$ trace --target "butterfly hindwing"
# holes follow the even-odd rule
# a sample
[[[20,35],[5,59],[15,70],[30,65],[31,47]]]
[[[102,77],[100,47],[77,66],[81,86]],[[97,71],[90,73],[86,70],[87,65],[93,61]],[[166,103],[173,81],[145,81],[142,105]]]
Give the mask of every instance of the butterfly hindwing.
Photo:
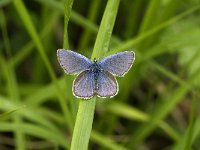
[[[134,61],[135,55],[134,57],[134,52],[130,51],[124,51],[126,52],[121,52],[107,57],[101,61],[99,63],[103,70],[107,71],[117,76],[122,76],[126,74],[131,67]]]
[[[83,71],[88,70],[89,70],[89,65],[90,67],[91,61],[89,59],[82,55],[75,52],[69,50],[59,49],[58,48],[57,53],[58,60],[61,66],[64,70],[66,73],[71,74],[76,74]]]
[[[100,72],[97,78],[97,84],[98,82],[97,86],[98,85],[96,92],[97,96],[102,97],[111,97],[115,96],[118,92],[118,85],[117,81],[114,76],[110,73],[106,71],[101,71],[103,72]]]
[[[80,98],[89,99],[89,98],[93,97],[94,93],[95,86],[94,77],[93,73],[87,70],[82,72],[75,78],[73,85],[73,93],[76,97]]]

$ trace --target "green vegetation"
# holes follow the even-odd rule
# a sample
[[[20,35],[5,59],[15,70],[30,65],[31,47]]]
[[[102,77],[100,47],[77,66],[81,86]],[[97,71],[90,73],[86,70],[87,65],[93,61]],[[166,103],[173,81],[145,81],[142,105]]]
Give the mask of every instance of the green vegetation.
[[[200,0],[107,0],[35,0],[31,1],[25,0],[0,0],[0,150],[8,149],[25,150],[31,149],[50,150],[72,149],[71,150],[101,149],[126,150],[198,150],[200,146],[200,118],[199,114],[200,106],[199,99],[200,89]],[[132,50],[136,52],[136,59],[132,68],[124,78],[117,78],[120,89],[118,95],[111,99],[103,99],[95,97],[90,100],[81,100],[74,97],[71,90],[74,76],[64,74],[57,61],[56,52],[58,48],[72,49],[88,57],[101,59],[107,56],[121,51]]]

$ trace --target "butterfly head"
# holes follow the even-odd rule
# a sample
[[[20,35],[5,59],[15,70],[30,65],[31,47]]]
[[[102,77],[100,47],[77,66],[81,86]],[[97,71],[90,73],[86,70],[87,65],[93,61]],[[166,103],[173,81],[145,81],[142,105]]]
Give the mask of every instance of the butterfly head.
[[[98,59],[94,58],[93,63],[97,64],[97,60]]]
[[[99,64],[98,63],[97,59],[95,57],[91,66],[90,65],[90,70],[95,74],[97,74],[102,71],[102,70]]]

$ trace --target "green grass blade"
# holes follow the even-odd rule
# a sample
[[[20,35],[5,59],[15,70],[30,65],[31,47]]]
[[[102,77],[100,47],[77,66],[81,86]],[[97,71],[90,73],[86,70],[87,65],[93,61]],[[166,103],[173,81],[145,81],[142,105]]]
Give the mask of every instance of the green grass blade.
[[[182,85],[173,92],[170,97],[163,101],[165,102],[165,103],[161,105],[157,106],[157,108],[152,115],[151,114],[150,120],[148,123],[144,124],[136,131],[134,141],[132,144],[133,147],[135,147],[141,143],[144,139],[146,137],[155,129],[160,121],[165,118],[168,113],[180,102],[182,98],[191,88],[190,88],[194,83],[196,79],[200,74],[200,69],[199,69]]]
[[[192,143],[193,143],[195,138],[194,138],[195,136],[193,135],[198,134],[197,130],[195,128],[195,124],[199,123],[198,122],[196,114],[197,114],[196,112],[198,104],[198,100],[197,93],[194,89],[194,92],[191,93],[193,93],[193,97],[190,115],[189,119],[189,123],[188,127],[185,132],[182,139],[179,139],[178,143],[173,147],[173,150],[181,150],[179,149],[188,150],[192,150]]]
[[[17,66],[27,57],[28,57],[33,50],[33,49],[35,46],[33,42],[31,41],[26,44],[25,45],[24,47],[19,50],[16,51],[20,51],[15,55],[14,54],[12,61],[8,62],[11,64],[9,65]],[[51,16],[51,20],[48,23],[41,31],[39,35],[42,39],[44,39],[49,35],[56,23],[59,17],[60,13],[55,13]]]
[[[55,143],[56,145],[58,144],[65,148],[67,148],[67,143],[64,137],[57,136],[57,133],[53,132],[54,131],[49,132],[49,131],[42,127],[38,126],[28,123],[19,123],[21,124],[13,123],[2,123],[4,122],[0,123],[1,129],[0,127],[0,131],[5,132],[12,131],[16,131],[20,129],[24,134],[30,135],[51,141],[52,141],[54,145]]]
[[[15,112],[19,110],[20,109],[24,108],[26,106],[24,106],[17,108],[3,113],[1,114],[0,115],[0,119],[4,117],[8,117],[6,116],[10,115]]]
[[[64,115],[65,115],[66,125],[70,128],[68,129],[72,129],[72,126],[73,124],[69,109],[67,107],[63,93],[61,91],[59,86],[57,82],[56,76],[53,70],[46,54],[45,55],[45,51],[41,41],[40,40],[39,35],[38,35],[32,22],[29,14],[22,0],[13,0],[13,3],[17,11],[22,19],[23,22],[35,44],[40,55],[43,60],[44,63],[54,84],[57,91],[57,95]]]
[[[64,49],[70,49],[68,33],[68,26],[69,20],[71,16],[72,7],[73,3],[73,0],[65,0],[64,5],[65,7],[64,12],[64,25],[63,46]],[[66,91],[68,94],[68,97],[71,113],[73,120],[73,125],[75,121],[75,117],[77,108],[77,103],[78,102],[74,101],[74,96],[71,94],[68,93],[72,93],[71,91],[72,91],[71,87],[67,87],[66,90]],[[70,76],[69,76],[65,78],[65,82],[69,84],[70,85],[74,84],[73,83],[72,77]]]
[[[192,139],[194,138],[192,138],[194,134],[194,127],[196,119],[196,114],[197,114],[196,112],[198,104],[198,98],[197,93],[194,89],[193,96],[193,100],[191,108],[190,116],[189,119],[189,123],[188,128],[186,134],[187,134],[186,137],[186,142],[183,144],[184,150],[191,150],[192,148]]]
[[[88,17],[87,17],[90,21],[95,22],[97,19],[99,11],[101,4],[101,0],[94,0],[90,5],[90,9],[88,13]],[[86,28],[85,29],[82,35],[81,36],[78,48],[79,52],[80,50],[84,52],[84,50],[88,45],[92,36],[92,31],[91,33],[90,29]]]
[[[20,96],[18,91],[18,87],[15,74],[13,68],[11,66],[7,66],[8,70],[8,88],[10,95],[11,99],[16,102],[19,102],[20,100]],[[19,150],[25,150],[26,141],[24,135],[20,129],[16,130],[15,129],[16,143],[16,149]],[[15,122],[17,123],[15,124],[20,124],[21,122],[21,116],[17,115],[19,114],[14,114],[14,118],[13,116]]]
[[[63,44],[63,48],[68,49],[69,47],[68,32],[68,24],[71,13],[71,9],[73,4],[73,0],[65,0],[65,4],[64,7],[65,5],[64,20],[64,36],[63,40],[64,38]]]
[[[150,28],[151,28],[153,22],[154,24],[155,22],[156,15],[159,13],[157,13],[159,6],[161,2],[160,0],[152,0],[148,2],[150,3],[149,4],[147,9],[145,13],[145,15],[142,22],[140,29],[140,31],[138,32],[142,33]],[[152,21],[153,19],[154,21]]]
[[[118,144],[114,143],[114,141],[109,138],[106,137],[101,135],[100,133],[93,131],[92,132],[91,137],[93,141],[100,144],[102,148],[103,147],[104,147],[111,150],[128,150],[128,149]]]
[[[101,23],[96,40],[93,51],[91,58],[92,61],[95,58],[100,58],[105,55],[108,50],[109,45],[115,20],[117,14],[119,2],[118,0],[110,0],[107,5]]]
[[[135,121],[148,122],[150,118],[150,116],[144,112],[141,111],[135,108],[124,104],[119,102],[114,102],[111,104],[106,106],[107,111],[112,113],[118,116],[122,117]],[[162,129],[162,130],[166,132],[169,136],[170,137],[175,141],[176,141],[180,138],[179,137],[178,133],[171,128],[166,122],[162,121],[157,125]]]
[[[80,102],[75,125],[72,139],[71,148],[73,150],[85,150],[88,148],[88,144],[92,127],[94,111],[96,102],[96,97],[90,100],[86,101],[82,100]],[[108,49],[111,36],[114,24],[118,9],[119,4],[119,0],[109,0],[106,7],[101,23],[98,33],[97,37],[93,51],[91,58],[91,59],[98,58],[106,53]]]
[[[5,6],[11,3],[12,0],[1,0],[0,3],[0,8]]]
[[[71,150],[87,150],[90,137],[90,135],[92,128],[93,119],[95,107],[96,102],[96,98],[94,98],[90,100],[81,100],[79,103],[78,111],[77,113],[75,125],[73,133],[73,135],[71,143]]]
[[[7,92],[10,97],[11,97],[12,101],[17,102],[21,101],[20,100],[20,95],[18,89],[18,85],[15,72],[13,67],[9,65],[8,64],[5,60],[2,60],[2,64],[3,62],[6,69],[5,73],[6,71],[7,85]],[[5,42],[6,53],[12,58],[11,51],[10,41],[8,35],[6,27],[6,19],[3,10],[0,13],[1,13],[2,23],[2,27],[3,35]],[[16,149],[19,150],[25,150],[25,141],[24,134],[20,131],[22,130],[17,130],[15,131],[15,135]],[[13,119],[16,123],[21,123],[21,118],[18,114],[14,114]]]
[[[134,45],[139,43],[143,41],[145,39],[161,30],[174,23],[181,19],[182,19],[188,15],[200,9],[200,6],[198,5],[196,6],[195,6],[184,12],[179,15],[176,16],[168,20],[167,21],[162,23],[148,31],[135,38],[129,40],[125,42],[120,44],[119,46],[112,48],[112,50],[108,53],[106,54],[108,55],[118,52],[125,50],[131,49]]]

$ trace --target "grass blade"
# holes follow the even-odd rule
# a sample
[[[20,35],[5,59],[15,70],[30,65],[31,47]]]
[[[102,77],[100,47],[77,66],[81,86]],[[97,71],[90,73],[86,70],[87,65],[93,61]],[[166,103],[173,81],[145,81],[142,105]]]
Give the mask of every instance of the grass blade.
[[[88,144],[92,127],[94,112],[96,101],[96,97],[90,100],[86,101],[87,100],[81,100],[80,102],[75,125],[72,140],[71,146],[71,150],[87,150],[88,148]],[[107,52],[114,24],[118,9],[119,4],[119,0],[109,0],[106,7],[101,23],[100,27],[95,44],[91,58],[91,59],[98,58],[102,55],[103,55]]]
[[[57,91],[57,95],[64,115],[65,115],[66,125],[70,128],[68,129],[72,129],[72,125],[73,125],[72,119],[68,108],[65,102],[64,96],[60,89],[60,88],[57,82],[56,76],[53,70],[46,54],[45,55],[45,51],[41,41],[40,40],[39,35],[38,35],[32,22],[28,12],[22,0],[13,0],[13,3],[17,11],[22,19],[23,22],[35,44],[39,53],[40,54],[52,80],[54,83],[55,87]]]

